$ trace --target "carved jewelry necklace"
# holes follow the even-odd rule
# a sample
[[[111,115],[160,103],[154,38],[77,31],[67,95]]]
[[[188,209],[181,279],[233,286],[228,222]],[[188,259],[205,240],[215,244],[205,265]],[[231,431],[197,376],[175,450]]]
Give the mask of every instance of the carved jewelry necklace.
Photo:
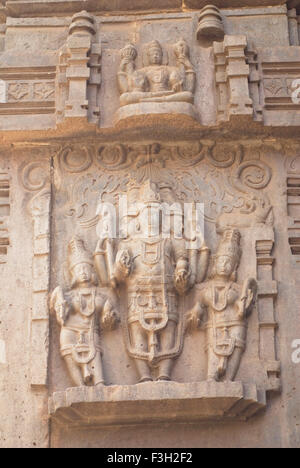
[[[233,282],[231,282],[224,285],[220,286],[218,286],[212,285],[212,303],[214,310],[218,311],[219,312],[223,311],[227,306],[228,298],[228,294],[232,286]],[[217,298],[215,297],[218,296]]]
[[[88,317],[92,316],[95,311],[95,289],[89,289],[82,292],[78,292],[80,307],[80,312],[83,316]],[[85,304],[83,300],[83,299],[85,299]]]

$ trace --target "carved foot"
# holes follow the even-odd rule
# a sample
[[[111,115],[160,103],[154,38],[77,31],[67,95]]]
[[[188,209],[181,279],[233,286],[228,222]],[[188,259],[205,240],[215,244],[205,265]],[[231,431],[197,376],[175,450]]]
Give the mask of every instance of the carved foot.
[[[145,378],[141,378],[138,383],[153,382],[153,379],[149,377],[143,377]]]
[[[95,387],[104,387],[105,385],[104,381],[100,381],[100,382],[95,383]]]
[[[171,378],[169,376],[163,375],[161,376],[160,376],[155,380],[160,381],[171,381]]]

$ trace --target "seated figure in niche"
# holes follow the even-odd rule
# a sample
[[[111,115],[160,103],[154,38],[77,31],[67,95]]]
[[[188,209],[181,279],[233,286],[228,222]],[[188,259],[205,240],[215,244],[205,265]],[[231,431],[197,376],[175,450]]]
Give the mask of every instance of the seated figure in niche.
[[[118,83],[121,96],[120,101],[121,106],[143,102],[181,102],[194,103],[194,92],[196,76],[195,71],[189,57],[189,48],[185,40],[182,39],[174,45],[174,52],[177,66],[174,67],[163,64],[163,51],[159,42],[155,40],[146,46],[147,54],[149,65],[137,71],[135,62],[138,54],[136,48],[132,44],[128,44],[121,52],[122,58],[118,74]]]
[[[187,317],[187,327],[191,330],[199,327],[206,312],[208,317],[205,326],[207,338],[208,370],[207,379],[217,381],[223,380],[230,381],[234,380],[238,371],[243,353],[246,347],[247,329],[247,320],[255,303],[257,288],[257,281],[252,278],[247,278],[242,286],[236,282],[237,271],[241,256],[240,240],[241,236],[239,231],[235,229],[230,229],[225,231],[219,245],[217,253],[214,257],[211,275],[211,279],[204,284],[198,295],[198,301]]]
[[[94,385],[98,386],[104,384],[100,340],[100,327],[104,330],[114,329],[119,319],[113,305],[113,301],[106,290],[96,286],[97,278],[91,254],[86,250],[83,241],[76,236],[69,243],[68,267],[73,281],[69,290],[63,290],[59,285],[52,293],[50,307],[56,314],[57,320],[61,327],[60,340],[60,346],[61,354],[65,361],[71,378],[76,386]]]

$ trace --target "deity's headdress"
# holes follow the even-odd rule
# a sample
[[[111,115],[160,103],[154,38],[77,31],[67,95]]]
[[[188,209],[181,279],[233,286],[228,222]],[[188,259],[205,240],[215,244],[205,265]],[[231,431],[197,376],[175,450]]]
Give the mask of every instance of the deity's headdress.
[[[241,242],[241,236],[240,232],[236,229],[229,229],[224,232],[221,240],[218,247],[215,257],[226,256],[232,257],[237,265],[240,259],[241,253],[240,240]]]
[[[74,237],[73,237],[69,243],[68,247],[69,255],[68,254],[69,266],[70,270],[71,270],[77,265],[82,263],[86,263],[92,265],[90,266],[94,266],[92,255],[85,248],[83,240],[76,236]]]
[[[150,42],[147,46],[148,53],[152,50],[158,50],[162,53],[163,52],[162,47],[158,41],[156,40],[154,40]]]
[[[210,278],[213,278],[216,272],[215,269],[216,259],[221,256],[228,256],[233,260],[234,270],[232,276],[232,278],[235,282],[236,278],[237,268],[238,268],[242,252],[240,246],[241,236],[240,232],[236,229],[228,229],[224,231],[224,232],[217,249],[216,254],[212,257],[212,261],[210,274]]]
[[[150,180],[147,180],[141,187],[140,191],[141,197],[141,201],[147,206],[151,206],[156,205],[161,203],[161,200],[158,187],[155,183]]]

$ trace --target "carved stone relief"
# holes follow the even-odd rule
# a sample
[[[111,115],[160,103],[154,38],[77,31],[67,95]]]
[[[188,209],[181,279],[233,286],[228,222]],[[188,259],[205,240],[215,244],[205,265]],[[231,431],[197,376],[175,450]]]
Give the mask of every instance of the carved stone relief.
[[[99,193],[103,201],[113,201],[117,193],[126,193],[131,179],[138,185],[149,179],[160,187],[162,194],[162,201],[167,201],[170,194],[182,203],[190,201],[205,203],[205,219],[211,223],[217,223],[217,229],[221,231],[227,226],[234,224],[237,228],[264,224],[273,225],[273,213],[271,204],[264,189],[268,187],[272,176],[271,169],[258,157],[264,150],[263,143],[256,143],[251,150],[249,146],[236,143],[217,144],[210,141],[173,145],[160,144],[136,145],[114,144],[104,145],[87,144],[79,147],[69,146],[62,148],[59,157],[60,168],[68,174],[79,174],[73,185],[66,190],[67,202],[64,207],[65,216],[77,218],[81,226],[89,227],[92,223],[96,223],[95,215]],[[224,177],[224,184],[218,184],[218,178]],[[92,166],[102,171],[91,171]],[[95,194],[92,198],[88,195],[90,191]],[[60,186],[59,177],[57,179],[58,188]],[[256,159],[252,159],[254,152]]]
[[[223,378],[228,381],[234,380],[239,367],[242,355],[246,347],[247,329],[247,319],[256,300],[257,284],[255,278],[246,278],[242,286],[236,283],[237,270],[242,252],[240,248],[240,232],[236,230],[225,230],[213,260],[211,271],[211,279],[204,284],[197,297],[198,301],[192,311],[188,314],[187,323],[189,328],[199,328],[207,310],[207,318],[203,324],[207,337],[207,354],[208,364],[207,379],[219,381]]]
[[[196,82],[196,74],[189,57],[189,47],[187,43],[184,39],[180,39],[173,47],[173,52],[175,60],[175,66],[169,66],[167,57],[164,64],[164,53],[161,44],[156,40],[144,46],[143,55],[143,68],[137,70],[135,61],[138,55],[138,51],[134,45],[128,44],[121,52],[121,61],[118,76],[118,83],[121,96],[120,101],[121,108],[117,116],[117,120],[139,114],[166,113],[186,113],[192,116],[194,115],[193,107],[195,86]]]
[[[97,30],[94,17],[85,11],[83,11],[74,15],[69,30],[69,34],[66,45],[60,50],[60,54],[57,77],[57,90],[58,88],[56,109],[57,113],[57,121],[62,122],[66,118],[82,118],[91,123],[98,123],[100,118],[99,91],[101,83],[101,76],[100,72],[101,68],[101,44],[96,42],[97,34]]]
[[[102,365],[100,337],[100,329],[112,329],[117,322],[117,315],[114,309],[113,300],[104,289],[96,286],[97,282],[92,255],[86,249],[82,240],[75,237],[69,242],[69,270],[71,277],[71,285],[69,290],[63,291],[59,285],[52,294],[50,307],[56,314],[57,320],[61,327],[60,343],[61,349],[61,354],[64,358],[71,377],[76,386],[82,386],[92,384],[96,386],[104,384]]]
[[[225,121],[229,120],[234,116],[248,116],[252,118],[253,114],[253,102],[250,96],[249,82],[250,68],[247,62],[246,50],[247,46],[247,37],[243,35],[237,36],[233,36],[226,35],[223,42],[214,42],[213,47],[214,51],[217,95],[217,109],[218,121]]]
[[[286,148],[286,157],[285,161],[286,177],[287,214],[288,216],[288,241],[289,243],[293,261],[297,267],[300,263],[300,230],[299,226],[300,220],[300,159],[298,155],[298,146],[292,146]]]
[[[0,102],[0,115],[13,114],[13,115],[24,114],[55,114],[55,67],[50,66],[33,67],[33,72],[24,67],[20,67],[12,69],[0,68],[0,76],[3,92]],[[32,77],[34,71],[35,78]]]
[[[104,384],[106,362],[108,355],[102,344],[106,332],[92,340],[92,321],[104,329],[103,316],[111,324],[115,324],[120,316],[123,339],[120,343],[134,364],[137,382],[151,383],[154,379],[163,382],[176,380],[173,370],[175,363],[180,362],[186,340],[186,329],[200,325],[200,318],[207,318],[202,322],[207,337],[208,381],[235,383],[245,349],[247,354],[247,322],[258,323],[260,351],[256,358],[255,368],[264,383],[264,391],[278,391],[280,387],[280,368],[275,349],[276,331],[275,302],[277,287],[273,277],[273,260],[271,256],[274,240],[272,205],[265,191],[272,179],[272,172],[261,156],[269,149],[263,142],[239,143],[225,142],[219,143],[203,140],[189,143],[104,144],[87,141],[83,146],[74,144],[61,147],[56,159],[55,190],[61,201],[56,207],[56,216],[77,235],[71,242],[67,253],[70,278],[67,283],[59,272],[56,278],[62,278],[61,285],[53,292],[51,304],[61,328],[60,350],[75,386]],[[161,204],[176,205],[178,211],[188,202],[204,204],[204,219],[208,234],[202,243],[193,249],[186,242],[192,240],[187,237],[178,239],[172,230],[169,238],[165,237],[161,217],[156,231],[152,232],[153,211],[161,212]],[[242,411],[249,416],[265,405],[254,385],[251,409],[245,393],[242,406],[232,413],[236,416]],[[81,254],[80,282],[72,262],[72,247]],[[264,340],[269,337],[271,328],[274,352],[265,355]],[[244,247],[251,259],[238,272],[240,260]],[[123,217],[121,206],[124,194],[130,207]],[[109,211],[106,206],[116,208],[117,224]],[[219,246],[214,248],[210,238],[217,238],[216,232],[220,237]],[[98,287],[92,283],[93,271],[97,273]],[[95,320],[86,318],[88,309]],[[211,249],[216,252],[209,263]],[[175,210],[173,216],[183,217]],[[268,279],[265,272],[266,265],[269,270]],[[95,305],[99,293],[99,308]],[[270,302],[265,313],[266,300]],[[268,316],[273,310],[273,320]],[[256,326],[251,324],[251,334]],[[103,351],[102,365],[100,347]]]
[[[32,148],[33,156],[31,162],[21,166],[20,171],[20,181],[28,195],[28,210],[32,218],[33,224],[33,258],[32,269],[33,273],[32,292],[31,335],[31,386],[39,388],[48,385],[49,334],[49,315],[48,298],[50,282],[50,226],[51,204],[51,179],[50,175],[51,161],[51,150],[46,147],[43,151]]]
[[[7,259],[8,248],[10,244],[9,227],[10,203],[10,180],[9,173],[7,168],[0,168],[0,264],[6,263]]]

